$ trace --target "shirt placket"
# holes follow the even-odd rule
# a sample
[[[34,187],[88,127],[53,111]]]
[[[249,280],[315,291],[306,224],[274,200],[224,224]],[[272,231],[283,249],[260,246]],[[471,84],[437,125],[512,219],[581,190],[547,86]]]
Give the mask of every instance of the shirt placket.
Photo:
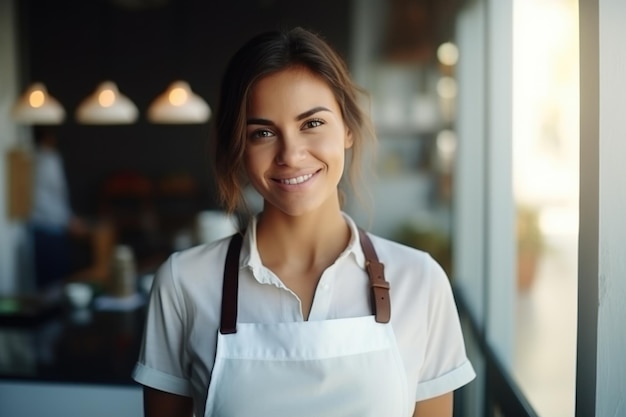
[[[330,310],[334,286],[336,266],[334,265],[324,271],[317,285],[309,315],[309,320],[323,320],[328,319]]]

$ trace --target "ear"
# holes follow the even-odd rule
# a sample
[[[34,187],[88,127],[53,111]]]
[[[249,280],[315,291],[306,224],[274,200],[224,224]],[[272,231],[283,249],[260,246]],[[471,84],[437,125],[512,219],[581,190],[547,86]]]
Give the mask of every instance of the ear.
[[[352,133],[350,129],[346,127],[346,131],[345,135],[344,146],[345,149],[349,149],[353,146],[354,142],[354,139]]]

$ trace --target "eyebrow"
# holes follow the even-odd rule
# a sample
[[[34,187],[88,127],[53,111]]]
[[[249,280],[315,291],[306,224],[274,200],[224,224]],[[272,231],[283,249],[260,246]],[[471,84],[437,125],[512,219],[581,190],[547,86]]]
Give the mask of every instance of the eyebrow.
[[[330,112],[331,110],[325,107],[321,106],[317,106],[298,115],[295,118],[296,121],[299,121],[311,116],[321,111],[326,111]],[[270,120],[259,118],[252,118],[247,120],[247,125],[264,125],[269,126],[274,124]]]

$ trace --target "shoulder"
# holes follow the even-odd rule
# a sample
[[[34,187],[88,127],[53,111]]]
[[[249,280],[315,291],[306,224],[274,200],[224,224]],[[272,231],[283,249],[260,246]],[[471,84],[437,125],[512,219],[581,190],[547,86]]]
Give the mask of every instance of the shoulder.
[[[212,243],[199,245],[182,251],[175,252],[160,266],[155,275],[150,296],[150,311],[163,315],[161,320],[166,321],[175,317],[188,326],[193,326],[193,322],[202,322],[208,329],[217,326],[219,321],[219,308],[221,304],[221,297],[225,256],[230,238],[226,238]]]
[[[450,283],[447,274],[438,262],[429,253],[376,235],[369,234],[380,261],[384,266],[386,278],[395,287],[412,294],[416,293],[434,295],[433,293],[446,293],[450,291]]]
[[[58,157],[56,157],[53,153],[46,151],[40,150],[35,153],[35,163],[38,169],[54,169],[58,166],[60,161]]]
[[[428,252],[391,240],[369,233],[367,234],[371,239],[380,261],[385,264],[394,265],[398,267],[409,268],[418,271],[427,270],[433,268],[439,268],[439,265]]]
[[[40,149],[36,151],[35,156],[36,160],[41,163],[54,164],[58,164],[62,162],[62,158],[60,153],[52,150],[44,149]]]
[[[205,274],[208,272],[213,274],[218,266],[222,268],[231,237],[230,236],[211,243],[198,245],[175,253],[171,255],[170,259],[173,269],[181,279],[190,279],[200,274]]]
[[[202,293],[213,292],[221,287],[224,263],[230,236],[211,243],[195,246],[191,248],[173,253],[159,268],[155,276],[154,286],[161,289],[166,288],[177,293],[179,297],[187,297]]]

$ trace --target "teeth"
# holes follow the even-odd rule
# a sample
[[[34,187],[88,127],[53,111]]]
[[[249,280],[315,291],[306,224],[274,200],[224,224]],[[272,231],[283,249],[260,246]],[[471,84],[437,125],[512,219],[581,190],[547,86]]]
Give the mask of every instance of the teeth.
[[[314,174],[309,174],[301,176],[300,176],[293,178],[280,180],[281,183],[291,185],[299,184],[304,182],[311,178]]]

